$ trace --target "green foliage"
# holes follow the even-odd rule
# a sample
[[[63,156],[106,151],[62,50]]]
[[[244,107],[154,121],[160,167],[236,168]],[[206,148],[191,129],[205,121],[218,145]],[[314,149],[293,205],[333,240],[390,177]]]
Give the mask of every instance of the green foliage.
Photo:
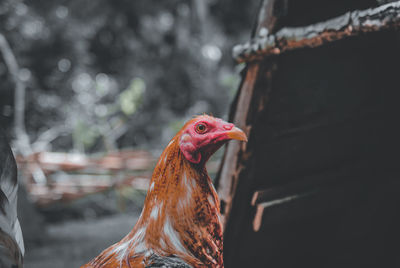
[[[131,115],[135,113],[137,109],[138,106],[142,103],[144,90],[145,92],[146,85],[143,79],[139,78],[134,78],[131,82],[128,88],[121,92],[120,96],[119,96],[121,108],[122,112],[123,112],[127,115]]]
[[[96,140],[100,135],[100,134],[97,128],[83,121],[78,119],[74,127],[73,132],[73,139],[75,146],[73,147],[78,148],[87,148],[93,145]]]

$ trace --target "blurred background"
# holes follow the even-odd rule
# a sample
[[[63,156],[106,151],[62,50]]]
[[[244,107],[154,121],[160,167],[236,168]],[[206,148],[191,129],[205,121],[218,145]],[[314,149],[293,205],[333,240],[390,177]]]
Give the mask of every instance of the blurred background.
[[[25,267],[76,267],[88,261],[108,245],[120,240],[133,226],[140,210],[147,188],[147,182],[159,154],[185,120],[196,114],[209,113],[226,119],[229,107],[239,85],[241,65],[235,65],[231,53],[233,45],[249,40],[259,1],[222,0],[167,0],[163,1],[145,0],[121,0],[107,1],[71,0],[36,1],[2,0],[0,6],[0,125],[11,144],[18,163],[20,176],[19,213],[26,244]],[[216,173],[221,152],[210,163],[211,175]]]

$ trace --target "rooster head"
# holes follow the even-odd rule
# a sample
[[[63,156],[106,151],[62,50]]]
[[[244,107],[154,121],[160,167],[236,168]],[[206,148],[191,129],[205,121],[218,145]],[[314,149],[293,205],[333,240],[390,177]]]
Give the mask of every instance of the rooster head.
[[[247,141],[247,137],[243,131],[232,124],[221,119],[206,115],[202,115],[194,118],[185,124],[179,134],[179,146],[185,158],[190,162],[196,164],[205,163],[213,153],[219,149],[223,144],[232,139],[243,141]]]

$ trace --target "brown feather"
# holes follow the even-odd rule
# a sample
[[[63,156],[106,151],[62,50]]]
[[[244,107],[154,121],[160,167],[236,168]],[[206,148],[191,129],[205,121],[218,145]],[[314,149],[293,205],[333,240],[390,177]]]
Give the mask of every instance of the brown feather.
[[[189,162],[183,155],[179,146],[179,140],[182,133],[182,129],[171,141],[161,155],[153,173],[142,214],[132,231],[119,242],[104,250],[99,256],[83,267],[145,267],[151,264],[151,257],[155,255],[160,256],[176,256],[192,267],[212,267],[216,268],[223,267],[223,254],[222,225],[220,219],[219,199],[204,164],[199,165]],[[192,123],[197,118],[194,118],[185,125]]]

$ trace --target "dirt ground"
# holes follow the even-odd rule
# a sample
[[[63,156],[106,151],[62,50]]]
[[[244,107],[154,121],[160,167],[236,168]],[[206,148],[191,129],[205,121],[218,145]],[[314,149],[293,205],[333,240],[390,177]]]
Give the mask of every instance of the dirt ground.
[[[68,268],[79,267],[98,255],[101,251],[110,245],[118,241],[129,232],[137,221],[138,215],[118,214],[98,219],[67,221],[59,224],[47,225],[47,235],[41,244],[36,246],[28,245],[25,256],[24,263],[24,267],[29,268]]]

